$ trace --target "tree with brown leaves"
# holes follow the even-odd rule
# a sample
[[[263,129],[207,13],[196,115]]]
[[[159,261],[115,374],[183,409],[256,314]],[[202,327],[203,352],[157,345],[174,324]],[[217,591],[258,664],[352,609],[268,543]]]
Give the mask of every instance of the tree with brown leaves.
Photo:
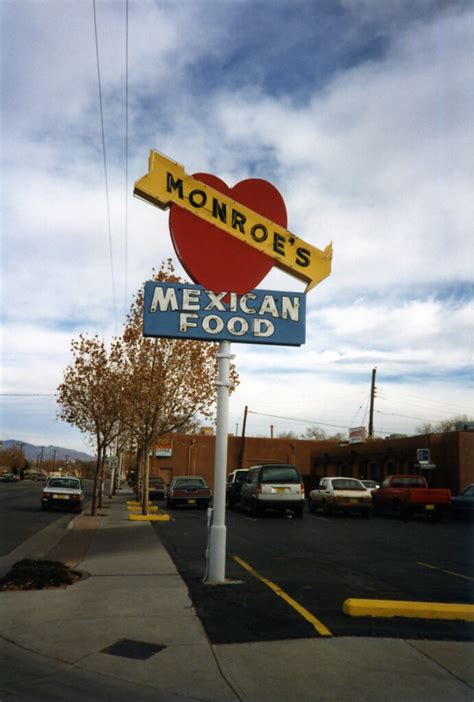
[[[97,504],[101,505],[104,464],[107,449],[117,436],[121,409],[121,374],[122,364],[119,350],[115,344],[109,354],[103,341],[97,336],[90,338],[80,334],[79,339],[72,341],[71,348],[74,362],[65,369],[63,381],[58,388],[57,401],[60,407],[58,415],[61,419],[79,428],[81,432],[88,434],[94,441],[97,454],[91,514],[96,515]]]
[[[122,338],[117,340],[117,352],[123,357],[123,391],[124,407],[123,420],[133,433],[143,456],[142,468],[139,483],[143,514],[147,513],[148,501],[149,457],[153,442],[160,437],[176,431],[186,432],[194,425],[196,416],[209,417],[213,415],[216,396],[215,388],[217,343],[162,338],[150,339],[142,336],[144,293],[143,287],[137,294],[131,308]],[[153,278],[158,281],[182,282],[175,272],[169,259]],[[234,386],[239,382],[235,366],[231,366],[231,379]]]

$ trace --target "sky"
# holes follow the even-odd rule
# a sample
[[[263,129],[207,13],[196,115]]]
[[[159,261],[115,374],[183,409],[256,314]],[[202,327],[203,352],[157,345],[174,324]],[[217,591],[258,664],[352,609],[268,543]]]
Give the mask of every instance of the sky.
[[[169,256],[180,274],[186,277],[172,247],[167,214],[133,196],[133,183],[146,173],[150,147],[183,164],[187,172],[212,173],[231,186],[247,178],[264,178],[278,188],[286,203],[289,229],[320,250],[333,241],[332,275],[307,294],[306,344],[298,348],[232,344],[241,383],[229,399],[229,432],[240,433],[247,406],[247,435],[268,436],[290,431],[299,435],[317,425],[330,434],[367,424],[372,368],[376,368],[375,435],[414,434],[420,425],[462,415],[474,416],[473,359],[472,215],[474,124],[473,62],[474,5],[458,0],[128,0],[1,0],[1,363],[1,438],[92,451],[86,436],[58,419],[54,394],[71,359],[70,342],[82,332],[109,340],[121,332],[134,293]],[[303,291],[305,284],[274,268],[259,286],[268,290]]]

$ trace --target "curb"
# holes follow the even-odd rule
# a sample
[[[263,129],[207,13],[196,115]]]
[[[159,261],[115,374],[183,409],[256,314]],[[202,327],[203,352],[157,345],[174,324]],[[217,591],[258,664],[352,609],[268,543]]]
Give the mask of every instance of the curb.
[[[396,617],[451,620],[474,621],[474,605],[468,604],[454,604],[430,602],[421,602],[361,599],[350,598],[343,601],[343,612],[351,617]]]

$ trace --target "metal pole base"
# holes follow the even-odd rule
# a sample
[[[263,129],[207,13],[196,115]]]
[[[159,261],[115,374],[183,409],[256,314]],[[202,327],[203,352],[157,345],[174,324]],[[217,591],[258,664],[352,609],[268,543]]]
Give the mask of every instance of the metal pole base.
[[[206,582],[211,583],[225,583],[225,577],[226,542],[226,526],[225,525],[211,525],[209,536],[209,555],[208,572]]]

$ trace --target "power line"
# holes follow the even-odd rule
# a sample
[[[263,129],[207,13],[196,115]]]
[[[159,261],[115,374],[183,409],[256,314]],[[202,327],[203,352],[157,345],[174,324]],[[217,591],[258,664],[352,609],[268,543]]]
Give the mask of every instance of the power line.
[[[436,422],[440,420],[429,419],[417,416],[412,416],[410,415],[393,413],[383,412],[379,410],[376,410],[376,413],[387,416],[393,416],[411,419],[428,422]]]
[[[127,313],[128,291],[128,90],[129,38],[129,18],[128,14],[129,10],[129,2],[126,0],[125,35],[126,35],[125,46],[125,242],[124,261],[125,271],[124,288],[125,316]]]
[[[115,284],[112,245],[111,222],[110,211],[109,194],[107,168],[103,111],[102,92],[101,83],[100,68],[96,10],[96,2],[93,0],[93,10],[95,38],[98,86],[101,124],[102,144],[105,183],[106,199],[107,220],[108,226],[109,252],[111,272],[112,291],[115,328],[115,333],[118,334],[116,305]]]
[[[271,414],[267,413],[263,413],[250,410],[248,410],[248,413],[280,419],[305,423],[332,427],[337,428],[347,429],[351,428],[347,425],[332,424],[318,421],[319,420],[309,420],[289,417]]]
[[[393,396],[395,399],[400,398],[403,400],[409,400],[412,405],[428,407],[430,405],[438,405],[444,408],[445,411],[450,411],[445,408],[452,408],[460,411],[466,408],[462,404],[452,403],[425,398],[413,394],[401,392],[397,390],[393,391],[391,388],[387,395],[385,388],[382,388],[382,395],[378,395],[378,399],[390,400]],[[413,402],[412,398],[416,400],[421,400],[421,402]],[[439,409],[437,410],[441,412],[443,410]]]

